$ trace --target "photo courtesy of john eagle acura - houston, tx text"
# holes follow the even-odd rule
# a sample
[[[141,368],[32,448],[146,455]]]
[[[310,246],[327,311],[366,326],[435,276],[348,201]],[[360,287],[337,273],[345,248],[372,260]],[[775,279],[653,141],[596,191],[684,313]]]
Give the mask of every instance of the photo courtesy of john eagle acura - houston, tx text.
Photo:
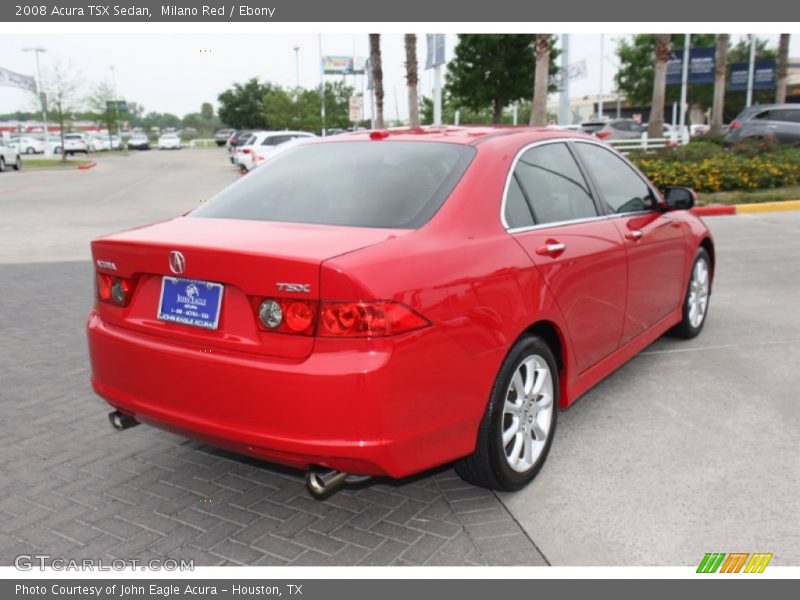
[[[480,126],[374,130],[300,141],[183,217],[93,240],[96,298],[87,323],[93,387],[111,406],[110,421],[120,431],[142,422],[242,454],[304,470],[311,494],[322,498],[347,483],[364,482],[372,476],[404,477],[454,461],[457,472],[469,483],[497,490],[519,491],[543,466],[555,436],[558,413],[665,332],[688,339],[701,333],[708,310],[715,264],[714,241],[703,223],[688,210],[696,203],[693,190],[679,186],[658,190],[622,155],[590,135],[554,129]]]

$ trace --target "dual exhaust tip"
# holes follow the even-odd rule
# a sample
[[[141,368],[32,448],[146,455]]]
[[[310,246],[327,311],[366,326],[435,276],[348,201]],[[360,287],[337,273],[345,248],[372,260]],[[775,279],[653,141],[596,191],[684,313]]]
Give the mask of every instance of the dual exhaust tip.
[[[368,476],[357,476],[334,470],[323,470],[309,469],[306,474],[307,489],[312,496],[318,499],[323,499],[329,496],[348,483],[361,483],[372,478]],[[117,431],[122,431],[139,425],[138,421],[132,417],[119,411],[112,411],[108,416],[111,425]]]

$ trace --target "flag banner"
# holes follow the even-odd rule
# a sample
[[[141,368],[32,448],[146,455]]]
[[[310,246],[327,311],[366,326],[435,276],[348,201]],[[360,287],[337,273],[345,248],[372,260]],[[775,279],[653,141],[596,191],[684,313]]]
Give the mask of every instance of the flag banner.
[[[689,56],[688,84],[696,84],[713,83],[715,75],[715,48],[710,47],[706,48],[691,48]],[[680,85],[682,81],[683,57],[684,53],[683,49],[676,49],[672,54],[667,66],[667,85]]]
[[[426,34],[427,50],[426,57],[425,70],[430,69],[445,64],[445,34]]]
[[[15,87],[27,90],[36,93],[36,86],[35,77],[23,75],[0,67],[0,86]]]
[[[755,63],[753,87],[754,90],[767,90],[774,89],[776,84],[776,65],[774,61],[759,61]],[[749,63],[744,62],[730,65],[728,91],[746,91],[748,81]]]

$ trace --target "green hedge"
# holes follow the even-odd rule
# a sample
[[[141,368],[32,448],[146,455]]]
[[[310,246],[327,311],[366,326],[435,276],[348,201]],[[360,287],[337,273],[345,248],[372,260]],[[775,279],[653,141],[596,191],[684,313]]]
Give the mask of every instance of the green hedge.
[[[631,158],[659,189],[670,185],[687,186],[704,193],[737,190],[749,191],[800,184],[800,148],[776,147],[766,142],[744,144],[738,148],[724,149],[712,143],[695,143],[673,149],[668,149],[649,155],[632,155]]]

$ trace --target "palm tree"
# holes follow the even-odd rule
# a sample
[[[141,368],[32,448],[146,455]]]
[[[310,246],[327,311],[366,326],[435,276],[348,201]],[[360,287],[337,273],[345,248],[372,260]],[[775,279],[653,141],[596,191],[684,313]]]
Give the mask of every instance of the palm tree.
[[[779,43],[777,71],[776,103],[785,103],[787,90],[787,72],[790,34],[781,34]]]
[[[716,42],[715,69],[715,76],[711,120],[710,135],[722,135],[723,131],[723,119],[726,81],[727,67],[727,59],[730,34],[718,34]]]
[[[532,105],[532,110],[530,120],[530,125],[545,126],[547,117],[547,102],[549,79],[549,70],[551,47],[551,34],[537,34],[534,45],[535,65],[535,70],[534,91]]]
[[[657,34],[655,41],[655,54],[654,73],[653,92],[648,131],[648,137],[653,138],[663,138],[665,91],[666,85],[667,65],[670,58],[671,50],[670,46],[671,40],[670,34]]]
[[[370,65],[372,72],[376,109],[374,128],[379,129],[384,128],[383,111],[384,93],[382,75],[381,53],[380,48],[380,34],[369,34],[370,48]]]
[[[416,48],[417,38],[415,34],[405,34],[406,68],[406,76],[408,91],[409,119],[409,123],[411,127],[417,127],[420,125],[418,92],[418,68],[416,52]]]

